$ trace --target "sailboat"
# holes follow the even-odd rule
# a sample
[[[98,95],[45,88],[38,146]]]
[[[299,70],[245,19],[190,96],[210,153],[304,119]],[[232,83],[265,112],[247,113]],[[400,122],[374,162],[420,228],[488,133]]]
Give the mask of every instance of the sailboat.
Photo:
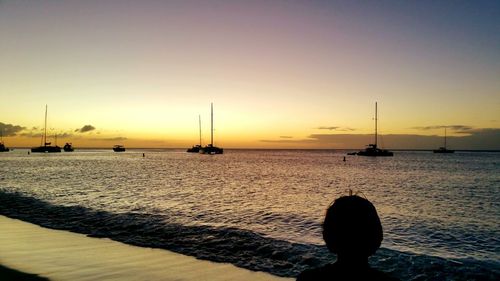
[[[188,147],[187,152],[194,153],[199,153],[199,151],[202,147],[201,134],[201,117],[199,114],[199,144],[195,145],[191,148],[189,148]]]
[[[37,152],[35,153],[42,152],[46,152],[50,153],[57,152],[61,152],[61,148],[56,144],[55,146],[51,146],[51,142],[47,142],[47,106],[46,104],[45,117],[45,121],[44,134],[42,139],[43,145],[42,145],[38,147],[31,148],[31,152]]]
[[[215,146],[213,144],[213,103],[211,103],[211,143],[204,147],[202,147],[199,149],[199,153],[202,154],[211,154],[209,155],[216,154],[223,154],[223,149]]]
[[[10,151],[10,149],[6,147],[5,146],[3,140],[3,134],[1,130],[0,131],[0,152],[6,152]]]
[[[378,137],[377,126],[378,118],[377,105],[377,101],[375,104],[375,140],[374,144],[369,144],[365,150],[360,151],[356,153],[357,155],[364,156],[393,156],[393,152],[384,149],[380,149],[377,147]]]
[[[446,126],[445,128],[444,141],[444,145],[443,147],[439,147],[439,149],[435,150],[432,151],[435,153],[452,153],[456,152],[454,150],[450,150],[446,148],[447,143]]]

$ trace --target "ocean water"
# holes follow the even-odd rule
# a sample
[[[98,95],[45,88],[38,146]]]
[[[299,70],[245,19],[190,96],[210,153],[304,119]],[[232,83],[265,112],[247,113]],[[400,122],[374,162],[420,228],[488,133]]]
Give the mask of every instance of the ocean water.
[[[444,155],[427,152],[396,152],[394,157],[376,158],[349,156],[343,161],[346,151],[318,150],[228,150],[222,155],[212,156],[186,153],[180,150],[130,150],[121,154],[105,150],[82,150],[71,153],[27,155],[27,150],[19,149],[12,152],[0,154],[0,214],[22,219],[53,228],[70,230],[98,237],[107,237],[135,245],[163,248],[209,260],[229,262],[250,269],[267,271],[280,276],[295,276],[304,269],[334,261],[335,257],[326,251],[321,236],[321,224],[326,209],[333,200],[352,191],[370,200],[376,206],[384,228],[383,246],[370,261],[372,265],[403,280],[500,280],[500,153],[466,152]]]

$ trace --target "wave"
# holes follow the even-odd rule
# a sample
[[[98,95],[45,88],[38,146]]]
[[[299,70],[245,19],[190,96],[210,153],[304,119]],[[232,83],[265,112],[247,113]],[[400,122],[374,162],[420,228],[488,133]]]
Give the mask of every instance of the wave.
[[[242,229],[207,226],[185,225],[170,222],[174,219],[163,215],[128,212],[120,213],[112,213],[76,206],[66,206],[56,205],[18,193],[0,191],[0,214],[54,229],[65,230],[85,234],[91,237],[104,237],[136,246],[165,249],[202,259],[218,262],[226,262],[251,270],[268,272],[279,276],[294,277],[307,268],[320,266],[334,261],[335,257],[329,253],[325,246],[296,243],[270,238],[257,233]],[[447,259],[425,255],[409,253],[382,248],[369,260],[372,266],[403,280],[500,280],[500,263],[496,261],[482,261],[470,259]]]

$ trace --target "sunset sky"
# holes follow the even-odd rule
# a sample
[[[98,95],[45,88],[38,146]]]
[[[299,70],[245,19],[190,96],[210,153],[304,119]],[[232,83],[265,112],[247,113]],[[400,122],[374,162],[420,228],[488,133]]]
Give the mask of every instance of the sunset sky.
[[[198,142],[198,114],[202,120],[204,142],[209,141],[210,103],[215,103],[215,143],[225,148],[359,148],[372,140],[374,105],[378,102],[381,143],[390,148],[435,148],[441,145],[444,127],[448,126],[449,146],[456,149],[500,149],[500,1],[269,1],[208,0],[150,1],[112,1],[0,0],[0,124],[6,146],[28,147],[39,145],[46,103],[49,109],[48,132],[59,135],[59,143],[72,142],[75,147],[107,147],[119,143],[131,147],[188,147]]]

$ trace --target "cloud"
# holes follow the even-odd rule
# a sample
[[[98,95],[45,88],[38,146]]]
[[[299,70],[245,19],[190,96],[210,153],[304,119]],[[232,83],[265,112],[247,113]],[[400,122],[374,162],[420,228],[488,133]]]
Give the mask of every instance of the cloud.
[[[39,138],[43,136],[43,133],[26,132],[22,133],[18,135],[22,137]]]
[[[363,148],[368,144],[373,143],[373,134],[310,134],[307,138],[301,139],[287,139],[265,140],[260,140],[260,142],[269,143],[281,144],[289,146],[316,148],[358,149]],[[467,150],[500,150],[500,128],[477,128],[468,130],[466,135],[454,136],[448,136],[448,145],[450,149]],[[434,149],[443,145],[443,137],[434,135],[433,136],[412,134],[390,134],[388,135],[379,135],[379,146],[392,149]]]
[[[22,137],[37,138],[39,138],[43,136],[43,133],[39,132],[36,132],[31,131],[27,132],[24,132],[18,135]],[[69,138],[74,136],[74,134],[66,132],[62,133],[56,133],[58,134],[52,133],[48,133],[47,135],[48,139],[49,137],[52,138],[55,136],[57,136],[57,138]]]
[[[354,131],[355,129],[347,127],[333,126],[321,126],[316,128],[316,129],[323,130],[327,130],[346,131]]]
[[[84,125],[82,128],[78,129],[75,130],[75,132],[83,133],[92,131],[96,129],[94,126],[90,125]]]
[[[444,128],[448,129],[461,133],[468,133],[468,131],[473,129],[473,127],[465,125],[436,125],[432,126],[428,126],[416,127],[412,127],[412,129],[423,130],[429,130],[446,129]]]
[[[331,127],[323,126],[319,126],[321,127],[317,127],[316,129],[323,130],[335,130],[339,128],[338,126],[329,126]]]
[[[69,138],[74,136],[74,134],[70,133],[68,133],[64,132],[66,133],[61,133],[57,134],[57,137],[60,138]]]
[[[259,142],[270,143],[294,143],[299,144],[315,142],[315,140],[313,139],[297,139],[299,140],[288,139],[284,138],[286,139],[281,139],[273,140],[265,139],[259,140]]]
[[[114,137],[112,138],[94,138],[90,140],[103,141],[123,141],[129,139],[125,137]]]
[[[290,136],[280,136],[281,139],[291,139],[294,137]]]
[[[7,124],[0,122],[0,133],[4,136],[8,137],[9,136],[16,136],[17,134],[18,133],[26,129],[27,128],[17,125]]]

